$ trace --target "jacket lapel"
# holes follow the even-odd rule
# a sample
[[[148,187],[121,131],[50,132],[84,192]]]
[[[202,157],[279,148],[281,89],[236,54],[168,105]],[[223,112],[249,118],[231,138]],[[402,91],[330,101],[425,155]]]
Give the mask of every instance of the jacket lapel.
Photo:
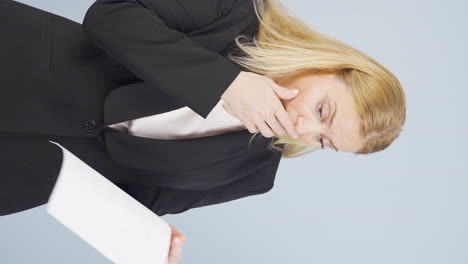
[[[140,82],[119,87],[118,89],[112,91],[106,98],[104,105],[104,123],[106,126],[112,124],[139,118],[171,111],[185,106],[157,89],[148,85],[144,82]]]
[[[205,137],[184,139],[180,140],[166,140],[133,136],[118,132],[110,129],[106,129],[105,138],[106,149],[113,160],[127,167],[145,170],[156,171],[185,171],[201,167],[224,160],[237,155],[241,155],[245,153],[254,153],[261,152],[263,153],[272,152],[267,148],[272,139],[258,135],[249,143],[250,139],[253,135],[246,129]]]

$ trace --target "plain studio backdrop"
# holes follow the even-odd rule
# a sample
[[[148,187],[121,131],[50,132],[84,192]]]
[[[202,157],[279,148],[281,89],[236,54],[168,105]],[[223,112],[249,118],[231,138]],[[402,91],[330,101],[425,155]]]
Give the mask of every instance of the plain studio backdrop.
[[[300,158],[282,160],[276,176],[275,187],[268,193],[212,206],[192,209],[180,215],[167,215],[162,217],[169,223],[176,226],[187,238],[180,263],[217,263],[229,264],[246,263],[389,264],[468,264],[468,128],[468,86],[466,82],[468,54],[468,16],[468,1],[402,1],[338,0],[324,1],[281,0],[291,11],[317,30],[337,38],[374,57],[398,77],[407,95],[407,121],[399,138],[385,151],[357,158],[352,153],[336,153],[331,150],[318,151]],[[106,258],[48,215],[45,205],[0,219],[0,260],[1,264],[58,263],[110,263]],[[63,16],[80,23],[93,0],[68,1],[58,0],[21,0],[21,2]]]

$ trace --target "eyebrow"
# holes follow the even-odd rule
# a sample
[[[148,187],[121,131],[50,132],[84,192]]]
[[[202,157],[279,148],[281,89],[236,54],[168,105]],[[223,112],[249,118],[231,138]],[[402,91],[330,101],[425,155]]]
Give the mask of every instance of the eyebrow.
[[[334,112],[331,118],[329,126],[330,127],[332,126],[334,119],[335,116],[337,111],[336,100],[334,104],[335,105],[334,110]],[[330,141],[331,145],[335,148],[335,151],[339,151],[333,143],[333,142],[330,137],[327,136],[327,137]]]

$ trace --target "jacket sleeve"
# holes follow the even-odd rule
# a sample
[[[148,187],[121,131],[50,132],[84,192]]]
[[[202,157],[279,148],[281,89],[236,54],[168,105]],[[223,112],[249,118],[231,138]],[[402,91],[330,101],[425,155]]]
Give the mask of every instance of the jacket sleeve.
[[[83,20],[82,27],[84,31],[91,40],[111,57],[124,66],[139,78],[187,106],[205,119],[217,103],[224,92],[241,72],[241,67],[218,53],[208,49],[193,41],[175,27],[169,28],[163,17],[171,17],[171,25],[180,23],[185,20],[184,25],[206,23],[208,17],[216,19],[225,14],[218,14],[222,9],[225,0],[205,0],[186,2],[185,6],[197,4],[196,11],[188,13],[186,8],[176,8],[176,4],[182,2],[174,0],[96,0],[87,11]],[[235,5],[238,0],[225,1]],[[191,18],[194,23],[186,23]]]
[[[266,188],[257,190],[235,191],[207,190],[182,190],[164,187],[129,184],[127,185],[119,185],[119,187],[146,207],[159,216],[162,216],[166,214],[178,214],[194,208],[212,205],[222,203],[268,192],[273,186]]]

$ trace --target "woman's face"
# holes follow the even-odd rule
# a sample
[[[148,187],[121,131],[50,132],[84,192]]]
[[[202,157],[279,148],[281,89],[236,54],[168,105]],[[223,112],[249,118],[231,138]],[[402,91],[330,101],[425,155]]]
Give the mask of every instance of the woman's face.
[[[363,144],[362,140],[359,136],[359,119],[355,109],[355,105],[351,92],[344,82],[337,78],[335,74],[328,72],[324,73],[310,72],[306,71],[280,80],[273,79],[277,84],[290,89],[299,89],[300,91],[298,95],[292,99],[281,99],[282,103],[295,125],[299,140],[306,144],[313,146],[322,146],[320,139],[322,139],[324,148],[330,148],[337,151],[348,152],[357,152]]]

